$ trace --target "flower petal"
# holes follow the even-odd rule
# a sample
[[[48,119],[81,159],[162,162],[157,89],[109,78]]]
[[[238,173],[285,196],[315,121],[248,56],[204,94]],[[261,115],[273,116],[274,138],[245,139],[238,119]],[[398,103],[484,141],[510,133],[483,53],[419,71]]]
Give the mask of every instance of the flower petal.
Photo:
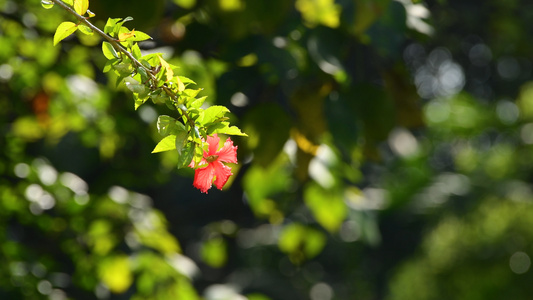
[[[207,136],[207,142],[209,145],[207,156],[204,151],[204,157],[208,156],[215,155],[218,149],[219,145],[220,139],[217,134],[212,135],[214,136]]]
[[[231,175],[233,175],[230,167],[226,166],[219,161],[214,162],[209,165],[212,166],[214,170],[214,174],[216,177],[214,183],[217,188],[221,190],[228,180]]]
[[[203,193],[207,193],[207,191],[211,188],[213,179],[215,175],[216,170],[213,166],[212,164],[208,164],[207,166],[203,168],[199,168],[195,170],[195,173],[193,185],[197,188]]]
[[[220,161],[230,163],[237,163],[237,146],[233,146],[233,142],[229,137],[225,142],[223,147],[215,154],[218,155],[218,161]]]

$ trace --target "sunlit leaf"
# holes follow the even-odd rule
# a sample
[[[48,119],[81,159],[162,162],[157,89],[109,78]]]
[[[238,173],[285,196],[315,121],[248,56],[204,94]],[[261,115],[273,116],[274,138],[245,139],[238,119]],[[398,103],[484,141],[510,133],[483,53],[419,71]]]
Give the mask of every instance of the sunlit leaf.
[[[84,25],[80,25],[78,26],[80,31],[81,32],[87,35],[93,35],[94,33],[92,29]]]
[[[118,37],[119,41],[125,41],[131,38],[135,37],[135,30],[131,30],[133,31],[128,31],[120,33]]]
[[[325,235],[321,232],[298,223],[293,223],[284,227],[279,238],[278,245],[281,251],[289,254],[292,262],[298,264],[302,262],[306,259],[309,259],[314,257],[320,253],[325,245],[326,241]]]
[[[120,18],[109,18],[106,23],[104,28],[104,32],[108,34],[110,34],[112,33],[114,29],[116,24],[122,19]]]
[[[190,9],[194,7],[196,3],[196,0],[173,0],[176,4],[186,9]]]
[[[135,34],[133,39],[130,40],[138,42],[147,40],[152,39],[152,37],[145,33],[141,31],[135,31]]]
[[[137,43],[136,43],[132,46],[131,51],[132,55],[138,60],[140,60],[142,56],[141,50],[140,49]]]
[[[175,150],[176,148],[176,136],[174,135],[169,135],[162,139],[156,146],[152,152],[153,153],[163,152],[166,151]]]
[[[166,81],[171,81],[174,76],[174,73],[169,63],[168,63],[164,60],[162,56],[159,56],[159,58],[161,66],[165,71],[166,77]]]
[[[86,12],[89,6],[89,0],[74,0],[74,6],[73,4],[74,9],[78,14],[83,16]]]
[[[178,76],[178,77],[183,84],[185,85],[192,84],[197,84],[194,81],[189,78],[182,76]]]
[[[339,27],[340,19],[341,5],[336,4],[334,0],[297,0],[295,4],[296,8],[301,12],[302,16],[308,26],[313,27],[320,24],[333,28]]]
[[[50,0],[41,0],[41,4],[43,8],[47,9],[51,9],[54,5],[54,2]]]
[[[107,42],[103,42],[102,45],[102,50],[105,57],[110,60],[113,59],[118,59],[119,57],[115,49],[111,44]]]
[[[215,133],[240,136],[248,136],[247,134],[242,132],[238,127],[234,126],[229,126],[230,122],[219,122],[209,126],[207,132],[209,135]]]
[[[348,210],[345,203],[344,203],[342,191],[336,188],[326,189],[316,184],[309,184],[304,191],[304,197],[305,203],[309,208],[320,225],[321,225],[330,232],[334,232],[338,230],[346,217],[348,212]]]
[[[225,265],[227,258],[227,253],[225,240],[219,237],[217,238],[210,239],[202,244],[201,251],[201,256],[203,261],[210,266],[215,268],[219,268]]]
[[[206,124],[214,121],[224,116],[226,114],[225,113],[229,112],[229,109],[224,106],[219,106],[215,105],[208,108],[203,111],[203,119],[200,121],[202,124]]]
[[[57,27],[53,40],[53,44],[56,45],[61,41],[75,32],[78,28],[76,24],[72,22],[63,22]]]
[[[129,257],[125,255],[118,255],[116,256],[108,257],[104,260],[98,265],[98,272],[101,279],[112,292],[117,293],[121,293],[127,290],[133,282],[133,278],[131,269],[130,264]]]

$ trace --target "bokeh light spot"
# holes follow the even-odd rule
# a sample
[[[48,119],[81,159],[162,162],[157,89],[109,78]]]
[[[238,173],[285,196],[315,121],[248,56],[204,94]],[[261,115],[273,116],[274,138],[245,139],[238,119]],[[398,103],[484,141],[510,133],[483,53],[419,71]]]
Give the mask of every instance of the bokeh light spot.
[[[514,273],[518,274],[522,274],[526,273],[529,269],[531,265],[531,261],[529,256],[526,253],[522,252],[515,252],[511,257],[509,263],[511,269]]]

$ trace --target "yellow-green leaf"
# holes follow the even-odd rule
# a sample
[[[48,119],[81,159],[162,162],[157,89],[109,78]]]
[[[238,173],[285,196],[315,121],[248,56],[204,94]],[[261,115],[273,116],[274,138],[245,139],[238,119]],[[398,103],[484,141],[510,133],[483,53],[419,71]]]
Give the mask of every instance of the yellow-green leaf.
[[[118,255],[110,257],[106,257],[103,261],[98,264],[98,272],[100,279],[104,282],[111,292],[116,293],[121,293],[125,291],[129,288],[133,281],[133,276],[128,256],[124,255]]]
[[[311,211],[313,215],[320,225],[330,232],[335,232],[339,229],[347,215],[348,211],[343,199],[343,195],[341,191],[335,188],[327,189],[313,183],[307,186],[304,191],[304,200],[306,205]]]
[[[102,49],[104,56],[108,59],[118,59],[119,57],[115,49],[111,44],[107,42],[103,42],[102,45]]]
[[[41,3],[42,7],[46,9],[50,9],[54,6],[54,2],[47,0],[42,0]]]
[[[85,14],[87,10],[89,5],[89,1],[87,0],[74,0],[74,9],[78,14],[83,15]]]
[[[84,25],[79,25],[78,27],[81,33],[82,32],[84,34],[89,35],[93,35],[93,33],[94,33],[92,29]]]
[[[169,135],[161,140],[156,146],[152,152],[152,153],[156,153],[173,150],[176,149],[176,136],[174,135]]]
[[[174,73],[169,63],[164,60],[162,56],[159,56],[159,58],[161,65],[164,70],[166,70],[166,81],[169,81],[173,79]],[[182,91],[181,89],[180,91]],[[179,86],[179,83],[178,84]],[[183,88],[184,90],[184,87]]]
[[[54,46],[56,45],[62,40],[69,36],[77,30],[77,26],[75,23],[71,22],[63,22],[58,26],[54,35]]]

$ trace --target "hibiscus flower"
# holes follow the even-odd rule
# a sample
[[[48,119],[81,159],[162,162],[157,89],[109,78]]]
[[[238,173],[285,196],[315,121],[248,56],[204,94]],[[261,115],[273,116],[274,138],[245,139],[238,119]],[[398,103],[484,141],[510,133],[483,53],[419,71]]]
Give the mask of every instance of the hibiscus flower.
[[[222,148],[218,151],[220,139],[216,134],[207,137],[207,142],[209,146],[207,152],[205,151],[202,159],[198,165],[199,166],[195,171],[195,173],[193,185],[203,193],[206,193],[211,188],[213,183],[220,191],[226,183],[229,177],[232,175],[231,168],[223,164],[223,162],[228,163],[237,163],[237,146],[234,146],[232,141],[229,137],[225,142]],[[194,161],[192,161],[189,167],[194,168]]]

